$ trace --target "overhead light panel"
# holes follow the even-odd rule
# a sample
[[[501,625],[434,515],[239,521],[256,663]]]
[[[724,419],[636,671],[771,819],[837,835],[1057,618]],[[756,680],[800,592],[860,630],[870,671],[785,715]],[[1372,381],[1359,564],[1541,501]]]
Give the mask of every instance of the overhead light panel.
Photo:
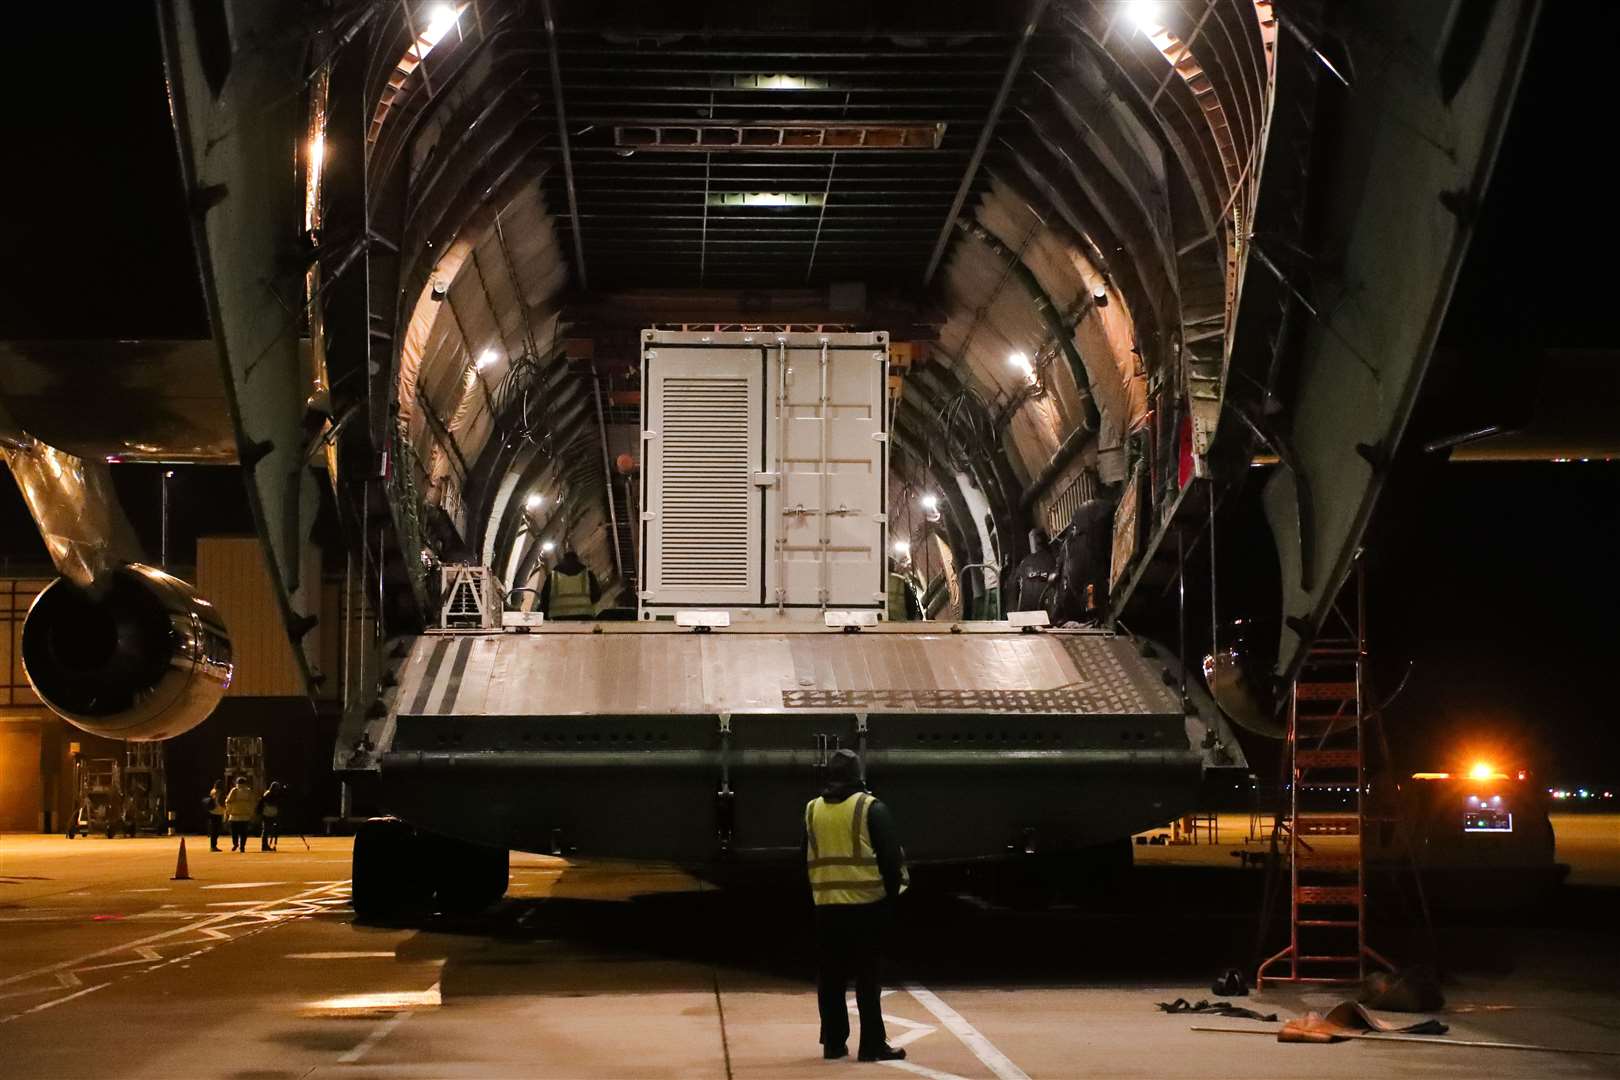
[[[835,88],[827,78],[820,76],[793,74],[735,74],[716,76],[716,84],[735,89],[758,90],[826,90]]]
[[[708,195],[708,205],[712,207],[761,207],[786,208],[821,207],[824,202],[824,195],[816,193],[775,192],[719,192]]]

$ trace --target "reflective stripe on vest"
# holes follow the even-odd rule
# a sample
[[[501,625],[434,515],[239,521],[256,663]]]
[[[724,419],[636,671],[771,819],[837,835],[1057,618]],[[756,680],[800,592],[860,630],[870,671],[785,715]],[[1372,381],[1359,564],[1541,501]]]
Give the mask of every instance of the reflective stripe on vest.
[[[904,577],[892,572],[889,577],[887,604],[887,616],[889,621],[910,621],[908,606],[908,585]]]
[[[595,614],[594,605],[590,597],[589,575],[587,570],[576,574],[568,574],[554,571],[551,578],[547,617],[553,619],[579,617],[590,617]]]
[[[870,836],[866,811],[873,797],[865,793],[858,793],[837,803],[818,798],[807,804],[805,821],[808,840],[808,873],[814,901],[817,905],[870,903],[885,899],[886,892]]]

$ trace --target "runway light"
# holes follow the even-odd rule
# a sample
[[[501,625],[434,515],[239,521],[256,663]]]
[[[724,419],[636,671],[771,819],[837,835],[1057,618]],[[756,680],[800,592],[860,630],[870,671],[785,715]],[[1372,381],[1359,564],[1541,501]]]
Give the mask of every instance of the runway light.
[[[538,511],[544,504],[544,496],[538,493],[532,493],[525,499],[525,506],[528,511]]]
[[[1162,29],[1163,4],[1159,0],[1125,0],[1124,10],[1125,17],[1139,30],[1147,34],[1152,34]]]

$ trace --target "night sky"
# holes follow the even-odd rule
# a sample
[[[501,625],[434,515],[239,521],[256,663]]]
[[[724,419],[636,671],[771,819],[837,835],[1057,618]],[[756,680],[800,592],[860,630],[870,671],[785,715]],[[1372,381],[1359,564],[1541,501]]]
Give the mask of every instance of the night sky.
[[[1531,766],[1552,783],[1620,784],[1620,721],[1615,704],[1620,602],[1620,463],[1445,466],[1409,446],[1380,507],[1368,548],[1372,640],[1380,681],[1391,687],[1410,663],[1413,677],[1388,716],[1400,753],[1413,766],[1441,766],[1467,750],[1488,749],[1506,764]],[[7,63],[0,67],[8,108],[7,167],[0,171],[0,229],[8,255],[0,301],[0,338],[203,337],[208,332],[184,216],[152,6],[130,0],[97,6],[94,17],[70,5],[31,5],[9,14]],[[1411,444],[1446,430],[1437,417],[1484,386],[1510,395],[1540,350],[1551,347],[1615,348],[1613,281],[1615,191],[1599,146],[1611,78],[1580,43],[1608,20],[1597,3],[1562,0],[1546,4],[1516,113],[1441,344],[1454,359],[1436,367]],[[176,562],[190,562],[198,532],[247,532],[251,527],[235,469],[181,469],[175,487]],[[1221,576],[1234,613],[1267,590],[1246,586],[1269,567],[1253,506],[1239,498],[1222,513]],[[47,563],[43,549],[7,474],[0,481],[0,558],[10,565]],[[156,552],[157,469],[128,466],[114,472],[149,551]]]

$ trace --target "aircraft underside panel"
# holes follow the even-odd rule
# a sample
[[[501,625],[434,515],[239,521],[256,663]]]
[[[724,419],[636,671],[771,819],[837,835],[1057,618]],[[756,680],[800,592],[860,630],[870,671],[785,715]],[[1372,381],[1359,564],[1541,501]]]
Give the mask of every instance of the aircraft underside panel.
[[[1455,21],[1443,18],[1451,6],[1389,2],[1362,4],[1358,24],[1379,29],[1380,41],[1359,50],[1355,88],[1344,97],[1342,152],[1332,166],[1333,179],[1323,196],[1324,234],[1318,249],[1336,253],[1331,271],[1322,267],[1289,418],[1294,464],[1273,476],[1264,493],[1265,509],[1278,545],[1285,621],[1277,669],[1291,678],[1307,635],[1318,627],[1350,571],[1378,495],[1416,400],[1486,189],[1538,10],[1533,0],[1458,6]]]
[[[908,854],[920,861],[949,861],[1003,856],[1013,844],[1049,851],[1074,849],[1121,837],[1187,812],[1206,766],[1242,766],[1243,758],[1224,723],[1207,709],[1186,716],[1159,663],[1132,638],[1092,632],[929,631],[736,630],[697,634],[663,623],[560,627],[534,633],[434,633],[414,640],[399,669],[386,714],[340,736],[337,767],[350,772],[377,772],[386,809],[431,831],[520,849],[695,862],[788,856],[797,851],[803,804],[821,787],[821,767],[833,748],[861,750],[871,786],[904,816]]]

